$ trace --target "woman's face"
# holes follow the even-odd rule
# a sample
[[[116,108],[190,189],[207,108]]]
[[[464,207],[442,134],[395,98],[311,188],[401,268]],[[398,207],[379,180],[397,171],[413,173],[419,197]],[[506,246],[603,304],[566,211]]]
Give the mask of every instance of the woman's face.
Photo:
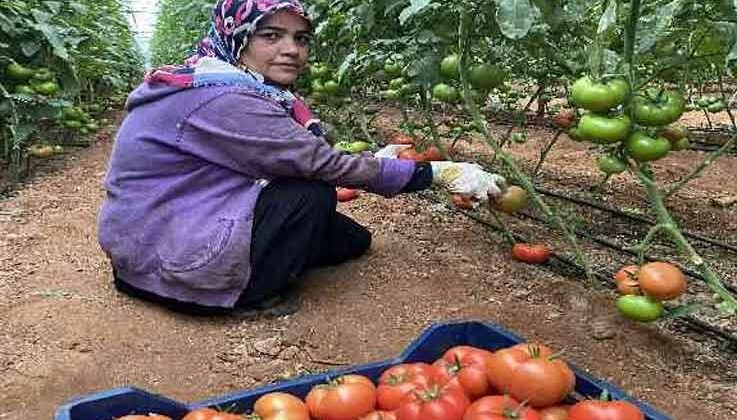
[[[312,39],[312,34],[308,23],[301,17],[287,11],[280,11],[271,16],[266,17],[259,23],[258,28],[250,38],[244,53],[241,54],[241,63],[262,74],[265,78],[282,85],[287,86],[293,84],[308,62],[309,46]]]

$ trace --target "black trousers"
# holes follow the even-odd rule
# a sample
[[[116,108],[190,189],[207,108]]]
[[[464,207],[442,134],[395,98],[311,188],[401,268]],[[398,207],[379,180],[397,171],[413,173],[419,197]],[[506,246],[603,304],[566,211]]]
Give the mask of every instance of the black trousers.
[[[256,204],[252,231],[251,258],[252,273],[249,283],[236,304],[236,308],[246,308],[257,307],[260,302],[279,295],[298,285],[300,276],[309,268],[336,265],[363,255],[370,248],[371,236],[369,231],[350,218],[336,211],[337,201],[335,187],[322,182],[292,179],[274,180],[263,189]],[[228,308],[210,307],[163,297],[131,286],[116,277],[115,284],[120,291],[143,299],[156,302],[176,311],[200,315],[206,315],[231,312]]]

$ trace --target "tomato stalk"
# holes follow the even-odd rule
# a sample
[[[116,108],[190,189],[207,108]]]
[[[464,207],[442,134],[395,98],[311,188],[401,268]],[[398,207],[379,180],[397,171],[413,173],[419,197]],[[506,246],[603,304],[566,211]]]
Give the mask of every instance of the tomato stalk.
[[[495,155],[528,193],[535,204],[546,216],[564,235],[573,248],[577,261],[583,266],[588,280],[593,280],[593,272],[589,261],[584,254],[574,234],[571,229],[555,210],[547,205],[535,189],[533,182],[523,172],[516,163],[513,157],[502,149],[501,145],[490,133],[487,122],[482,116],[470,92],[468,77],[468,38],[467,25],[470,18],[466,11],[462,11],[459,26],[459,66],[462,89],[462,95],[468,110],[472,116],[475,125],[478,131],[482,133],[486,142],[494,149]]]
[[[635,173],[644,186],[651,204],[657,216],[658,224],[652,228],[644,240],[639,245],[639,253],[644,253],[655,235],[660,231],[667,233],[676,244],[678,249],[698,270],[702,274],[708,285],[720,299],[723,310],[728,313],[734,314],[737,310],[737,298],[730,293],[724,286],[723,282],[707,263],[696,251],[682,233],[677,223],[673,218],[665,205],[663,197],[657,186],[648,164],[641,164],[635,168]]]

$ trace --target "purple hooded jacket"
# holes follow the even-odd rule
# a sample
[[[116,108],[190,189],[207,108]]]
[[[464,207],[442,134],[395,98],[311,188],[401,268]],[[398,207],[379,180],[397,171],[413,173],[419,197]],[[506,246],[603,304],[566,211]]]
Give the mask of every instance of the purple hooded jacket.
[[[253,213],[261,189],[273,178],[294,177],[320,180],[339,186],[362,188],[386,196],[397,194],[411,179],[415,164],[411,161],[342,155],[294,121],[283,107],[244,88],[231,86],[182,89],[164,85],[144,83],[129,96],[127,107],[129,112],[118,131],[105,182],[107,196],[99,215],[99,243],[111,260],[119,278],[133,286],[161,296],[208,306],[232,307],[247,286],[251,272],[250,253]]]

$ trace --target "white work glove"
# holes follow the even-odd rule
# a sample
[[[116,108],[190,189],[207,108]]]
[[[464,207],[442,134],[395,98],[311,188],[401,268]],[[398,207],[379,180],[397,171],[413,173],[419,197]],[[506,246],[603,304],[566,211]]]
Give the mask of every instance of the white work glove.
[[[476,164],[447,161],[436,161],[431,163],[433,174],[433,183],[439,185],[446,187],[451,193],[458,194],[473,198],[479,202],[487,202],[490,198],[495,198],[501,195],[502,191],[506,185],[506,181],[503,176],[486,172],[482,167]]]
[[[402,151],[413,147],[412,145],[398,144],[391,144],[386,146],[374,153],[374,157],[379,158],[385,158],[396,159],[398,154]]]

